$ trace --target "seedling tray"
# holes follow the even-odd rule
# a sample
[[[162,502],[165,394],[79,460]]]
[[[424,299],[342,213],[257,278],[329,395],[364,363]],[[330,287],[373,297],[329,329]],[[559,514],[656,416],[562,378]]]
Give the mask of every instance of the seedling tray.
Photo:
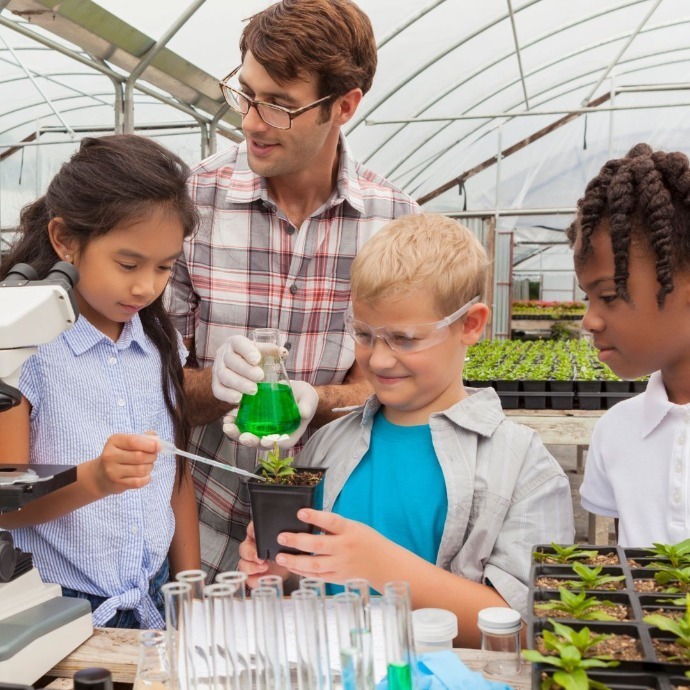
[[[592,671],[589,676],[604,683],[613,689],[632,690],[647,688],[655,690],[672,690],[673,685],[690,689],[690,680],[682,675],[690,669],[690,661],[671,661],[659,657],[654,647],[654,640],[673,641],[675,636],[643,622],[643,617],[664,609],[668,612],[678,611],[682,615],[686,607],[667,603],[662,600],[682,598],[684,594],[673,594],[635,590],[636,581],[654,578],[655,570],[645,566],[665,560],[654,556],[644,549],[580,544],[578,550],[597,551],[600,556],[617,555],[619,563],[603,565],[601,575],[625,574],[625,588],[619,591],[584,590],[588,596],[624,604],[628,607],[629,621],[588,621],[569,618],[552,618],[558,622],[578,630],[586,625],[594,634],[603,633],[625,634],[636,638],[643,656],[641,660],[621,660],[617,668]],[[534,552],[556,553],[551,544],[534,546],[530,574],[527,621],[527,649],[536,649],[536,638],[546,629],[552,629],[548,614],[542,617],[534,614],[534,603],[559,599],[559,590],[538,588],[536,584],[539,577],[552,577],[566,579],[577,579],[570,564],[553,564],[535,560]],[[542,664],[533,664],[533,689],[540,690],[542,672],[552,672],[552,668]],[[601,564],[580,560],[590,567]],[[634,560],[638,565],[630,566],[629,559]],[[569,588],[575,594],[581,590]],[[683,681],[673,683],[673,678]]]

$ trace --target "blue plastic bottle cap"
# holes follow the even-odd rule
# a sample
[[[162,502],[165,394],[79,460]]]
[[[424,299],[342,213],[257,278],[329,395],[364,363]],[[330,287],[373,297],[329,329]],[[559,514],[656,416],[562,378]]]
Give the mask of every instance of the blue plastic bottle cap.
[[[489,607],[479,611],[477,624],[480,631],[490,634],[508,634],[516,632],[520,630],[522,623],[519,611],[502,607]]]

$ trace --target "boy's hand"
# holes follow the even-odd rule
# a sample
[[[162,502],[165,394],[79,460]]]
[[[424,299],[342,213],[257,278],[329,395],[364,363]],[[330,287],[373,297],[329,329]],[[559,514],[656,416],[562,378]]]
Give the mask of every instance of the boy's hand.
[[[140,488],[148,484],[153,467],[158,454],[158,440],[156,436],[152,436],[129,434],[115,434],[107,440],[101,455],[93,461],[94,478],[98,489],[103,496],[122,493],[127,490]]]
[[[341,584],[349,578],[360,577],[373,581],[378,579],[379,564],[386,562],[386,553],[390,547],[395,545],[372,528],[362,523],[344,518],[334,513],[309,509],[301,509],[298,513],[299,519],[322,530],[326,534],[290,533],[280,533],[277,543],[304,551],[305,555],[298,555],[279,553],[276,558],[276,562],[294,573],[304,577],[318,577],[332,583]]]
[[[260,559],[257,552],[253,522],[249,522],[247,529],[247,535],[244,541],[239,545],[239,552],[240,560],[238,566],[239,571],[245,573],[248,577],[246,585],[251,588],[258,586],[258,578],[264,575],[278,575],[286,579],[289,574],[286,568],[282,568],[274,563]]]

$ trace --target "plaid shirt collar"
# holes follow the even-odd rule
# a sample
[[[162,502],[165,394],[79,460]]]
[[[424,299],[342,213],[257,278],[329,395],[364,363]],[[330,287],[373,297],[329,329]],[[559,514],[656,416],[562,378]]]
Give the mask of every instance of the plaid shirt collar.
[[[239,145],[237,153],[237,160],[227,186],[226,200],[230,203],[237,204],[250,204],[256,201],[262,201],[270,203],[265,178],[254,173],[249,167],[246,140]],[[362,194],[357,175],[356,165],[345,137],[341,131],[339,145],[339,167],[336,187],[324,208],[330,208],[346,201],[359,213],[364,215],[365,209]]]

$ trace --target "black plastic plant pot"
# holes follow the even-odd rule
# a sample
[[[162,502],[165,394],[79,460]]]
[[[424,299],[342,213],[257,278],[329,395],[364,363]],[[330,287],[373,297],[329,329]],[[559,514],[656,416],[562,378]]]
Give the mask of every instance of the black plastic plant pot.
[[[505,409],[517,409],[519,406],[520,395],[519,397],[519,381],[496,380],[495,385],[496,391],[499,396],[501,406]]]
[[[624,399],[626,399],[632,396],[631,389],[631,381],[611,381],[605,380],[603,383],[603,395],[604,405],[606,409],[610,409],[614,405]]]
[[[677,640],[670,632],[663,631],[658,628],[650,627],[649,632],[654,650],[654,655],[655,667],[666,672],[671,673],[683,674],[690,669],[690,657],[673,660],[669,659],[664,651],[656,646],[658,645],[671,644]]]
[[[609,670],[597,670],[588,672],[588,676],[591,680],[600,682],[612,690],[671,690],[671,686],[668,685],[666,677],[651,673],[639,672],[616,672],[616,668]],[[541,664],[534,664],[532,678],[532,690],[542,690],[542,679],[545,674],[549,676],[557,669]]]
[[[568,581],[579,581],[579,576],[571,566],[543,564],[539,563],[532,566],[531,583],[537,589],[556,589],[560,586],[567,586],[562,584],[552,587],[545,587],[538,584],[539,578],[554,578],[564,583]],[[624,576],[624,579],[620,580],[615,588],[588,589],[584,591],[611,592],[624,590],[630,588],[626,574],[626,570],[619,566],[602,566],[601,576]],[[578,587],[566,587],[573,591],[580,591]]]
[[[645,380],[641,381],[632,381],[632,389],[634,394],[638,394],[646,391],[647,386],[648,382],[649,381]]]
[[[655,556],[649,549],[639,548],[623,548],[627,561],[633,561],[636,563],[629,563],[630,568],[647,568],[653,562],[661,563],[664,562],[670,564],[669,560],[661,556]]]
[[[526,380],[522,382],[522,387],[524,399],[524,407],[527,409],[546,409],[546,381],[530,381]]]
[[[537,590],[531,589],[528,600],[528,616],[536,619],[541,618],[545,620],[549,618],[553,618],[569,626],[573,622],[578,621],[587,623],[592,622],[585,619],[578,619],[570,617],[555,617],[551,611],[544,611],[540,613],[535,610],[535,604],[544,603],[560,599],[560,592],[552,590]],[[612,623],[624,623],[633,622],[639,620],[636,610],[637,601],[633,606],[633,600],[629,594],[625,592],[591,592],[587,591],[587,596],[601,601],[608,601],[615,605],[622,605],[626,610],[626,618],[621,620],[604,621]],[[569,590],[576,594],[580,592]],[[530,621],[528,619],[528,630]]]
[[[576,381],[577,399],[580,409],[591,410],[596,410],[601,409],[602,398],[601,397],[601,381]]]
[[[325,468],[304,468],[294,467],[296,474],[307,472],[322,474],[318,484],[311,486],[273,484],[249,479],[247,486],[249,492],[251,516],[254,526],[258,554],[260,558],[273,561],[279,552],[297,554],[302,552],[297,550],[279,545],[277,541],[278,535],[283,532],[314,533],[317,529],[297,519],[297,512],[302,508],[312,508],[321,510],[323,506],[323,491]]]
[[[575,396],[575,387],[573,381],[559,381],[553,380],[549,382],[548,390],[550,394],[551,409],[573,409]]]

